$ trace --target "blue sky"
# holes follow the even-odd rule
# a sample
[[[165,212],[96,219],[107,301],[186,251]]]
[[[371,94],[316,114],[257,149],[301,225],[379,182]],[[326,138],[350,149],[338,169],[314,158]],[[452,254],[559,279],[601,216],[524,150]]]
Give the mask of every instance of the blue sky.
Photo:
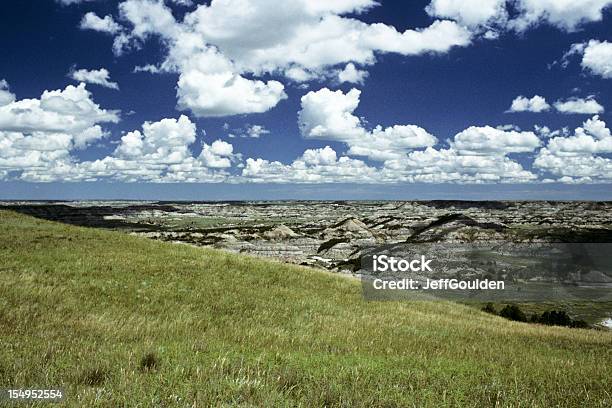
[[[612,143],[609,109],[612,104],[612,1],[503,0],[379,2],[368,0],[314,1],[223,0],[210,2],[181,0],[42,0],[3,2],[0,8],[0,124],[0,198],[174,198],[189,199],[296,198],[571,198],[610,199],[612,176]]]

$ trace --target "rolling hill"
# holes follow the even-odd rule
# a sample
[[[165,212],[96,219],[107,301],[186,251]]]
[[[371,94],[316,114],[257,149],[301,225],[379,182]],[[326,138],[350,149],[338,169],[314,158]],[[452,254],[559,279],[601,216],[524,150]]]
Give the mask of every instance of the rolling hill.
[[[155,241],[118,232],[71,226],[0,210],[0,386],[20,388],[65,388],[66,406],[85,407],[330,406],[366,407],[447,406],[612,407],[612,332],[561,328],[511,322],[462,305],[445,302],[367,302],[362,299],[360,282],[325,272],[216,250]]]

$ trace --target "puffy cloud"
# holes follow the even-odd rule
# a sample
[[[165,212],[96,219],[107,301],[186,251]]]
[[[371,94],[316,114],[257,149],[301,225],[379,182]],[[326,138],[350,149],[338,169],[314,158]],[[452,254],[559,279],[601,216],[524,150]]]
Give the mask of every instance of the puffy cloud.
[[[363,50],[371,53],[376,52],[397,53],[403,55],[417,55],[427,53],[444,53],[456,46],[467,46],[471,41],[471,33],[463,27],[451,21],[444,20],[440,21],[436,21],[426,28],[414,30],[407,30],[402,33],[398,32],[394,27],[379,23],[370,25],[363,29],[362,36],[365,44],[369,49]],[[364,60],[363,64],[370,61]]]
[[[369,157],[370,159],[382,161],[402,157],[408,152],[418,148],[434,145],[437,141],[435,137],[419,126],[413,125],[395,125],[384,129],[380,126],[376,126],[371,132],[364,135],[365,137],[348,142],[349,146],[348,154],[353,155]]]
[[[612,78],[612,43],[606,41],[602,42],[591,40],[584,50],[583,56],[581,64],[583,68],[588,70],[593,74],[598,75],[604,78]]]
[[[546,101],[544,97],[535,94],[532,98],[528,98],[521,95],[515,98],[512,102],[511,106],[508,112],[541,112],[546,111],[550,109],[550,105]]]
[[[598,114],[604,112],[604,107],[597,102],[592,95],[586,98],[587,99],[574,97],[566,100],[557,100],[553,105],[557,111],[566,114],[570,114],[574,113],[579,114]],[[510,109],[506,112],[542,112],[550,109],[550,105],[546,102],[545,98],[538,95],[533,96],[531,99],[525,97],[521,95],[515,98],[512,103]]]
[[[323,147],[325,148],[319,149],[310,149],[306,150],[302,156],[302,160],[309,165],[333,165],[337,160],[337,155],[335,151],[328,146]]]
[[[441,183],[447,182],[460,183],[512,183],[531,182],[536,180],[537,176],[525,169],[518,163],[502,155],[467,155],[461,154],[452,148],[438,150],[430,147],[422,151],[415,151],[410,153],[406,160],[397,160],[387,161],[382,171],[384,178],[405,182],[418,182]]]
[[[367,71],[357,69],[353,63],[350,63],[345,66],[344,70],[338,71],[338,79],[340,83],[346,82],[351,83],[362,84],[367,76],[369,75]]]
[[[565,183],[584,182],[596,182],[594,181],[609,182],[612,180],[612,160],[606,157],[593,155],[563,156],[555,155],[546,148],[543,147],[534,161],[534,167],[544,170],[555,176],[559,177],[557,181]]]
[[[243,70],[257,73],[283,71],[298,67],[306,71],[317,72],[334,65],[352,62],[363,64],[374,63],[374,52],[395,52],[406,55],[413,55],[428,52],[444,52],[456,45],[467,45],[470,40],[470,33],[451,21],[434,22],[429,28],[410,30],[400,33],[392,26],[381,24],[366,24],[357,19],[341,17],[339,14],[348,12],[358,6],[362,8],[364,4],[371,6],[374,2],[346,1],[341,4],[319,2],[317,6],[311,5],[309,1],[280,2],[268,0],[222,0],[212,2],[210,6],[202,5],[185,19],[207,42],[218,47],[222,53],[234,61]],[[270,25],[275,26],[274,30],[269,29]]]
[[[179,25],[176,22],[171,10],[162,1],[152,0],[129,0],[119,4],[119,11],[122,19],[129,21],[132,25],[131,35],[141,40],[145,40],[149,35],[160,35],[165,38],[174,38],[180,29]]]
[[[108,70],[103,68],[96,70],[89,70],[85,69],[73,70],[69,73],[69,76],[76,81],[99,85],[105,87],[118,90],[119,88],[117,83],[110,81],[110,74]]]
[[[108,135],[98,123],[115,122],[119,120],[117,111],[103,109],[91,99],[91,94],[85,89],[85,83],[77,86],[68,86],[64,90],[44,91],[39,99],[29,99],[15,100],[14,95],[12,101],[0,107],[0,171],[7,176],[14,172],[20,173],[21,179],[46,181],[68,177],[74,160],[70,154],[71,150],[84,148],[88,145]]]
[[[275,161],[269,161],[260,158],[256,159],[248,158],[241,175],[242,180],[253,182],[294,183],[333,183],[337,182],[352,183],[373,183],[382,182],[379,177],[379,171],[360,160],[352,159],[345,156],[338,158],[336,152],[328,146],[321,149],[307,149],[303,155],[288,165]]]
[[[452,21],[436,21],[427,27],[399,32],[395,27],[380,23],[368,24],[356,18],[359,13],[366,11],[378,4],[372,0],[306,1],[281,2],[269,0],[216,0],[208,4],[201,4],[193,11],[186,13],[182,21],[177,21],[168,7],[161,0],[127,0],[119,5],[120,17],[130,25],[130,30],[119,31],[115,39],[114,50],[118,55],[131,47],[139,45],[153,35],[161,37],[169,53],[159,65],[149,65],[141,69],[150,72],[174,72],[179,74],[177,93],[179,109],[189,110],[199,117],[222,116],[265,112],[286,98],[283,84],[276,80],[264,81],[256,78],[265,75],[282,75],[291,80],[299,82],[315,79],[337,79],[342,82],[361,83],[366,76],[366,72],[356,68],[356,64],[366,66],[376,62],[376,54],[397,53],[404,55],[417,55],[425,53],[443,53],[456,46],[464,46],[470,44],[471,34],[467,29]],[[352,17],[342,17],[347,13],[354,13]]]
[[[597,140],[586,134],[582,134],[567,138],[553,138],[550,142],[548,147],[550,151],[556,154],[564,155],[581,154],[585,152],[596,153],[612,153],[612,138],[609,138],[601,140]]]
[[[115,21],[113,17],[108,15],[103,18],[98,17],[95,13],[89,12],[83,16],[80,25],[80,29],[89,29],[114,35],[113,52],[118,56],[123,54],[127,50],[140,47],[142,42],[152,35],[159,35],[172,37],[176,34],[178,27],[170,9],[164,5],[162,0],[129,0],[118,5],[120,18],[129,22],[133,25],[132,31],[123,27]]]
[[[203,143],[201,153],[195,158],[189,147],[196,141],[196,126],[184,114],[177,119],[169,118],[154,122],[145,122],[140,130],[135,130],[124,134],[113,153],[101,159],[90,161],[78,161],[73,154],[74,150],[82,148],[108,135],[98,123],[118,121],[117,112],[103,109],[92,101],[82,82],[78,87],[68,86],[65,90],[45,91],[40,99],[26,99],[13,102],[0,108],[0,171],[4,176],[29,181],[84,181],[106,179],[128,181],[172,182],[197,181],[222,181],[227,179],[228,174],[218,169],[227,168],[240,159],[240,155],[234,154],[232,144],[218,140],[210,144]]]
[[[346,154],[365,156],[384,163],[377,167],[369,165],[362,161],[344,156],[340,157],[329,145],[322,149],[309,149],[290,164],[251,158],[247,159],[241,177],[245,180],[259,182],[349,182],[372,183],[429,182],[476,183],[533,182],[537,180],[537,176],[506,155],[513,153],[527,153],[535,151],[542,143],[533,132],[522,132],[514,127],[499,129],[488,126],[480,127],[470,127],[459,133],[449,142],[450,148],[434,148],[435,138],[419,127],[412,125],[398,125],[385,128],[378,126],[371,131],[364,129],[361,119],[353,114],[359,103],[360,92],[355,89],[345,93],[324,88],[318,91],[312,91],[302,97],[302,108],[299,114],[299,125],[303,137],[344,142],[349,148]]]
[[[298,114],[300,130],[303,136],[309,138],[318,138],[330,140],[346,141],[356,139],[364,135],[364,131],[359,118],[353,114],[359,103],[361,91],[353,88],[345,94],[340,90],[332,91],[327,88],[323,88],[318,91],[312,91],[301,97],[301,109]]]
[[[11,103],[15,101],[15,95],[12,93],[10,91],[8,82],[5,79],[1,79],[3,80],[0,80],[0,106],[6,105]]]
[[[607,139],[611,137],[610,129],[606,128],[606,124],[604,121],[600,120],[598,115],[596,115],[591,118],[585,121],[582,127],[576,129],[576,134],[582,133],[586,133],[591,135],[600,140]]]
[[[536,180],[537,176],[525,169],[517,162],[507,157],[508,153],[524,153],[534,151],[540,144],[538,137],[531,132],[521,132],[513,129],[507,130],[499,129],[488,126],[480,127],[472,126],[455,135],[450,144],[450,148],[440,149],[429,147],[424,150],[410,152],[407,157],[385,161],[381,171],[383,179],[407,182],[424,182],[439,183],[443,182],[464,183],[513,183],[532,182]]]
[[[252,125],[247,128],[245,133],[247,137],[254,138],[258,138],[262,136],[263,135],[268,134],[271,132],[269,130],[264,127],[260,125]]]
[[[549,140],[547,147],[550,152],[557,155],[564,156],[590,154],[612,153],[612,136],[604,121],[600,120],[597,115],[592,118],[585,121],[581,127],[576,128],[574,135],[565,137],[554,137]]]
[[[582,55],[581,64],[582,68],[594,75],[602,76],[600,77],[607,79],[612,78],[612,43],[605,41],[601,42],[597,40],[590,40],[589,42],[573,44],[568,52],[563,57],[562,62],[565,67],[569,63],[568,58],[577,54]]]
[[[82,83],[77,86],[68,85],[64,90],[44,91],[40,99],[28,99],[18,100],[0,107],[0,131],[27,132],[59,132],[74,135],[87,129],[97,123],[110,122],[119,122],[118,111],[111,111],[103,109],[91,99],[91,93],[85,88],[86,84]]]
[[[426,8],[427,13],[432,16],[451,19],[456,21],[463,25],[470,27],[478,27],[486,24],[504,22],[507,18],[507,12],[505,8],[506,0],[433,0]]]
[[[576,128],[573,135],[551,138],[546,147],[540,150],[534,162],[534,167],[548,172],[559,177],[561,182],[585,182],[608,181],[612,180],[612,159],[601,155],[612,153],[612,135],[609,128],[597,115],[583,123],[581,127]]]
[[[70,85],[63,90],[44,91],[39,99],[14,100],[0,107],[0,174],[5,178],[42,182],[55,181],[85,181],[107,179],[127,181],[174,182],[224,181],[228,179],[228,173],[221,169],[226,169],[242,158],[239,154],[234,153],[232,144],[219,140],[203,144],[200,154],[194,157],[189,147],[196,141],[196,127],[185,114],[177,119],[169,118],[154,122],[145,122],[140,130],[135,130],[124,134],[113,153],[101,159],[90,161],[79,161],[74,154],[75,150],[83,148],[109,135],[99,124],[106,122],[115,122],[119,120],[117,111],[103,109],[93,101],[83,82],[77,86]],[[7,89],[7,84],[3,81],[2,86]],[[262,133],[263,127],[255,130]]]
[[[229,71],[218,73],[207,73],[196,70],[190,70],[181,74],[179,78],[177,91],[178,101],[178,108],[182,110],[191,110],[196,116],[205,117],[216,117],[252,113],[263,113],[277,105],[279,101],[287,98],[283,86],[280,82],[272,80],[265,82],[257,80],[250,80]]]
[[[204,143],[200,158],[205,166],[211,168],[228,168],[232,166],[232,161],[235,157],[232,145],[224,141],[216,140],[210,145]]]
[[[300,116],[304,130],[317,136],[345,142],[349,148],[347,154],[367,156],[385,162],[376,167],[360,160],[338,154],[330,147],[309,149],[289,164],[248,157],[239,175],[228,172],[242,159],[230,143],[220,140],[203,144],[200,154],[195,157],[191,149],[196,139],[196,126],[186,115],[144,123],[141,128],[124,134],[112,154],[97,160],[79,162],[71,155],[73,151],[107,135],[95,121],[113,120],[107,111],[88,101],[89,95],[82,83],[77,87],[69,86],[63,91],[46,91],[40,99],[40,109],[66,116],[61,120],[69,124],[72,114],[84,121],[65,128],[73,133],[57,131],[55,117],[36,113],[44,119],[34,131],[30,120],[12,120],[13,128],[0,128],[0,170],[2,176],[31,181],[83,181],[107,179],[129,182],[269,182],[292,183],[351,182],[358,183],[439,182],[473,183],[534,181],[535,176],[516,162],[508,158],[506,154],[532,151],[538,142],[533,134],[512,129],[479,128],[471,127],[457,134],[448,149],[428,148],[420,152],[412,149],[434,144],[435,138],[415,125],[398,125],[385,128],[378,126],[368,132],[353,112],[359,104],[359,91],[335,92],[325,89],[305,95],[304,106]],[[609,130],[595,118],[584,125],[584,130],[600,138],[609,138]],[[264,130],[260,125],[247,126],[250,131],[261,134]],[[20,108],[14,115],[25,114]]]
[[[593,97],[589,97],[585,99],[581,98],[570,98],[564,101],[560,100],[556,101],[554,104],[555,109],[560,112],[566,114],[598,114],[604,112],[604,107],[597,102]]]
[[[432,0],[425,10],[432,16],[451,19],[471,28],[484,33],[485,38],[496,38],[499,30],[513,30],[521,32],[541,24],[548,24],[565,31],[574,31],[584,24],[602,20],[604,10],[612,4],[612,0]]]
[[[113,17],[108,15],[103,18],[98,17],[95,13],[91,12],[87,12],[83,17],[80,23],[80,28],[93,30],[110,34],[118,34],[121,30],[121,26],[114,21]]]
[[[540,146],[540,139],[532,132],[521,132],[513,130],[508,131],[495,128],[489,126],[479,127],[472,126],[455,135],[454,140],[451,145],[455,149],[461,154],[474,155],[487,155],[491,153],[499,153],[503,154],[514,153],[524,153],[533,151]]]
[[[144,163],[164,164],[175,163],[179,163],[191,155],[188,146],[195,141],[196,133],[196,127],[184,114],[178,119],[163,119],[157,122],[145,122],[143,125],[143,132],[137,130],[128,133],[121,138],[121,142],[115,150],[115,156],[122,158],[135,158]]]
[[[157,182],[211,182],[226,181],[228,174],[217,169],[230,167],[234,161],[238,160],[239,156],[233,153],[233,146],[228,143],[218,140],[209,145],[204,142],[200,156],[194,157],[189,147],[196,141],[196,126],[187,116],[181,115],[178,119],[168,118],[155,122],[145,122],[140,130],[131,131],[124,135],[112,155],[93,161],[87,161],[71,164],[73,177],[78,180],[90,180],[109,179],[130,182],[140,181]]]
[[[80,132],[73,135],[73,139],[74,147],[78,149],[82,149],[86,147],[96,141],[100,140],[109,136],[109,132],[103,130],[101,126],[97,125],[94,125]]]
[[[430,147],[422,151],[413,151],[403,158],[388,160],[379,168],[368,165],[362,161],[344,156],[339,157],[334,150],[327,146],[321,149],[308,149],[298,158],[289,164],[261,159],[248,158],[238,181],[285,183],[366,183],[370,184],[401,183],[513,183],[535,182],[537,176],[524,168],[518,163],[500,154],[486,156],[478,155],[463,155],[451,148],[438,150]]]
[[[413,125],[396,125],[385,128],[377,126],[371,131],[366,130],[360,119],[353,114],[359,103],[360,91],[356,89],[352,89],[345,94],[341,90],[332,91],[327,88],[323,88],[318,91],[312,91],[301,97],[301,109],[298,114],[301,134],[308,139],[332,140],[346,143],[349,147],[348,154],[366,156],[374,160],[386,160],[399,157],[414,149],[430,146],[436,144],[436,138],[420,127]]]
[[[574,31],[583,24],[590,22],[601,21],[603,16],[603,10],[612,4],[612,0],[515,0],[513,3],[520,15],[510,22],[510,26],[519,31],[523,31],[529,28],[544,22],[550,24],[566,31]]]
[[[142,41],[153,35],[159,35],[167,42],[170,50],[167,58],[159,67],[149,66],[140,69],[154,73],[159,72],[179,72],[177,91],[177,107],[182,110],[190,110],[198,117],[212,117],[264,112],[275,106],[280,101],[286,98],[284,87],[280,82],[272,80],[266,82],[248,79],[237,73],[234,63],[215,49],[204,42],[200,35],[194,33],[186,26],[176,22],[169,8],[160,2],[149,0],[129,0],[119,5],[122,17],[133,25],[130,37],[122,42],[129,46],[135,41]]]

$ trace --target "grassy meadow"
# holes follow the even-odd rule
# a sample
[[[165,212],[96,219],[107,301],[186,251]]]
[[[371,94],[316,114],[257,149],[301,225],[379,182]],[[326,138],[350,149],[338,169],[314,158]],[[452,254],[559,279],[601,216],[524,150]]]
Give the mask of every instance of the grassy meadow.
[[[0,210],[0,388],[65,388],[67,397],[62,407],[207,407],[211,406],[320,407],[612,407],[612,332],[544,326],[512,322],[463,305],[441,302],[367,302],[362,299],[360,282],[319,271],[214,250],[148,240],[123,233],[68,226]]]

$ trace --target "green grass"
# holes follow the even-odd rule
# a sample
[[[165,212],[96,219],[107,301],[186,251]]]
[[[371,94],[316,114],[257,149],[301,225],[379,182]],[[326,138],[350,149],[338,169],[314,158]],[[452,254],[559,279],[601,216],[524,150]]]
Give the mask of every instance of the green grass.
[[[365,302],[357,281],[309,269],[207,249],[153,241],[116,232],[68,226],[1,211],[0,222],[0,387],[65,387],[68,407],[342,406],[350,407],[473,406],[550,407],[554,406],[611,407],[612,332],[551,327],[510,322],[463,305],[440,302]]]

